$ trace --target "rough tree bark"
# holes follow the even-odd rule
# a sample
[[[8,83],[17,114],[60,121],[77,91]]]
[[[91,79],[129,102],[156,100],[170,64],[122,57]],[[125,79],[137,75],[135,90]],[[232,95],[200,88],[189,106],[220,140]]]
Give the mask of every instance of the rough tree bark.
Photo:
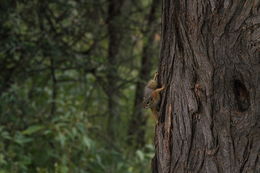
[[[163,0],[162,39],[159,72],[160,70],[160,83],[168,86],[162,95],[159,122],[156,128],[155,144],[156,148],[156,154],[152,162],[153,172],[158,173],[185,173],[189,172],[208,173],[255,173],[260,172],[260,160],[259,156],[260,144],[260,53],[260,0],[196,0]]]

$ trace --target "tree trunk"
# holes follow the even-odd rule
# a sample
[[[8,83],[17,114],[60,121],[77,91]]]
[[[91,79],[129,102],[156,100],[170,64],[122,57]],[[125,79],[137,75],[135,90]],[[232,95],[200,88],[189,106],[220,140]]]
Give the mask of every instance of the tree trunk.
[[[123,1],[121,0],[120,1],[116,0],[109,0],[108,3],[108,12],[107,10],[108,16],[107,20],[108,40],[108,51],[107,58],[108,62],[107,67],[108,67],[107,74],[107,81],[106,92],[108,99],[107,103],[108,111],[108,117],[107,128],[111,138],[114,139],[115,135],[116,137],[117,126],[113,126],[110,124],[114,124],[118,123],[119,116],[118,103],[119,97],[118,82],[117,84],[118,76],[118,70],[117,72],[118,64],[118,59],[119,47],[121,42],[120,21],[121,6]]]
[[[156,127],[156,134],[155,138],[156,154],[152,162],[153,172],[158,173],[182,173],[186,172],[211,173],[255,173],[260,172],[260,160],[259,156],[260,144],[260,53],[260,31],[259,0],[242,0],[230,1],[202,0],[198,1],[188,0],[163,0],[162,41],[159,72],[161,84],[167,86],[166,90],[162,93],[159,122]]]
[[[153,0],[151,6],[150,11],[148,17],[146,28],[144,35],[145,39],[143,48],[142,53],[141,65],[139,73],[139,79],[136,84],[136,88],[134,105],[134,109],[131,121],[130,121],[128,133],[130,137],[129,139],[129,143],[133,145],[137,148],[139,147],[143,147],[145,143],[145,128],[147,120],[147,117],[145,117],[144,112],[142,106],[142,102],[144,94],[144,89],[145,85],[144,81],[146,82],[149,80],[153,64],[152,61],[157,51],[154,50],[155,35],[157,31],[158,28],[155,26],[158,25],[155,20],[157,20],[156,13],[158,9],[158,5],[160,4],[160,0]]]

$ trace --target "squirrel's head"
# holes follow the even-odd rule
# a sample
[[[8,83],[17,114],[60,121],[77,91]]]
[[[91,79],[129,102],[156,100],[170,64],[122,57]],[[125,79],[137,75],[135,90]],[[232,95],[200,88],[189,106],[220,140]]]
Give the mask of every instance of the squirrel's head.
[[[148,87],[152,89],[156,89],[158,84],[156,80],[150,80],[147,85]]]

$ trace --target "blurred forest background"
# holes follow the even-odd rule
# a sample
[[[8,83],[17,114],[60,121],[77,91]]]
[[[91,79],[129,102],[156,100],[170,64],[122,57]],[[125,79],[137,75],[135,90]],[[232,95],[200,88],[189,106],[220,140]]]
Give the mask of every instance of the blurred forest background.
[[[140,173],[151,172],[150,165],[151,159],[154,155],[153,146],[154,121],[149,112],[141,109],[142,94],[145,83],[156,70],[159,55],[160,33],[160,19],[161,7],[160,0],[51,0],[47,1],[35,0],[26,1],[2,0],[0,6],[0,35],[1,39],[0,46],[0,173],[53,173],[86,173]]]

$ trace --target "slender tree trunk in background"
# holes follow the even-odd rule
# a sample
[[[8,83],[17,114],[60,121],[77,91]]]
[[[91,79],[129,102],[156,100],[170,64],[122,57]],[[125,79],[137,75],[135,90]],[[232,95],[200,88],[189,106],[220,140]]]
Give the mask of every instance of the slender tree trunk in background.
[[[121,37],[120,32],[120,26],[119,17],[121,8],[122,0],[118,1],[119,0],[109,0],[108,3],[108,16],[107,20],[108,24],[107,23],[108,35],[108,56],[107,54],[108,63],[107,80],[106,93],[108,97],[108,121],[107,125],[108,131],[112,138],[115,136],[115,130],[116,126],[111,125],[116,124],[119,117],[118,102],[119,92],[117,87],[118,73],[117,69],[118,67],[118,58],[119,48]]]
[[[230,1],[202,0],[198,1],[188,0],[163,0],[163,16],[162,41],[160,65],[160,83],[168,86],[162,95],[159,122],[156,128],[156,136],[155,140],[156,152],[152,165],[154,173],[185,173],[190,172],[205,173],[255,173],[260,172],[260,160],[259,156],[260,144],[260,52],[260,0],[242,0]]]
[[[145,128],[147,119],[148,118],[144,116],[144,114],[142,106],[143,93],[144,89],[146,83],[144,81],[148,82],[147,81],[149,80],[153,64],[152,63],[152,57],[155,57],[154,53],[157,52],[153,50],[155,46],[154,45],[154,39],[158,28],[156,28],[157,23],[156,22],[157,19],[156,14],[157,10],[159,10],[160,0],[153,0],[151,6],[151,7],[148,18],[146,29],[144,34],[145,40],[145,41],[142,54],[141,65],[139,73],[139,79],[136,84],[136,88],[134,106],[134,110],[131,121],[130,122],[128,134],[130,135],[129,142],[137,147],[141,147],[144,146],[145,142]]]
[[[53,116],[55,114],[56,110],[56,106],[57,90],[57,81],[55,72],[55,68],[54,57],[50,57],[50,69],[51,73],[52,87],[52,91],[51,106],[51,110],[50,115]]]

